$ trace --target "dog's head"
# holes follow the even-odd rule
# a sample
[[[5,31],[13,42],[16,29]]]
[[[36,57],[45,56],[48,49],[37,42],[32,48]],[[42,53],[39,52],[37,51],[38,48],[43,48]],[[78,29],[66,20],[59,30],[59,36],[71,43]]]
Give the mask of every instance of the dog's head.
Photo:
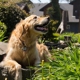
[[[26,25],[26,27],[28,23],[28,28],[33,32],[40,34],[45,34],[48,30],[46,25],[49,23],[49,17],[41,17],[36,15],[32,15],[28,17],[24,20]]]

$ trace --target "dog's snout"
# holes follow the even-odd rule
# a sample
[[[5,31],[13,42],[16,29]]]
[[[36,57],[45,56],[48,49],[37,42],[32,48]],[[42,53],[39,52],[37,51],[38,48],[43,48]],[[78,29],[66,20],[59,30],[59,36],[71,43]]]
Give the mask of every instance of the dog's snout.
[[[47,17],[48,21],[50,20],[50,17]]]

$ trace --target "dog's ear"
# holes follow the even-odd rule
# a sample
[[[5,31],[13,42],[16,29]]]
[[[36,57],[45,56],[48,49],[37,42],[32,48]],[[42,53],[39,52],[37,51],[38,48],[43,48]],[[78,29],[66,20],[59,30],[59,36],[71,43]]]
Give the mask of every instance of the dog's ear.
[[[27,32],[29,29],[29,25],[25,23],[23,25],[23,30],[25,30]]]
[[[16,35],[19,37],[28,33],[29,26],[28,28],[28,26],[24,20],[21,20],[16,26]]]
[[[24,20],[22,19],[21,17],[20,22]]]
[[[27,34],[29,28],[28,25],[23,24],[22,27],[22,35],[25,34]]]

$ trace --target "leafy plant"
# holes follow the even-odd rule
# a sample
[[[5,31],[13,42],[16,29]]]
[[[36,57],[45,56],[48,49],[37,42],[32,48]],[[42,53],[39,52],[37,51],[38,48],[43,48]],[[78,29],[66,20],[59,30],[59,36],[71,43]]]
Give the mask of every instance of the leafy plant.
[[[80,43],[80,33],[78,33],[74,35],[72,39],[73,39],[73,42],[77,42]]]
[[[73,38],[74,37],[74,33],[68,32],[64,32],[66,33],[62,33],[59,37],[59,40],[64,40],[64,36],[71,36]]]
[[[80,33],[76,33],[76,34],[69,32],[64,32],[66,33],[62,33],[59,37],[59,40],[64,40],[65,35],[66,36],[70,36],[71,38],[72,43],[80,43]]]
[[[51,41],[55,40],[52,38],[54,38],[53,33],[55,33],[57,28],[56,28],[58,21],[50,20],[50,21],[47,27],[48,27],[48,31],[47,34],[43,35],[42,38],[43,39],[50,41]]]
[[[54,53],[53,57],[54,55],[54,61],[52,61],[49,63],[43,63],[42,61],[41,69],[40,67],[36,73],[36,76],[32,79],[35,80],[80,80],[80,48],[78,47],[73,46],[69,46],[68,49],[60,50],[54,50],[53,48],[52,52]]]
[[[6,38],[4,37],[7,30],[7,28],[5,24],[0,21],[0,41],[2,41]]]
[[[59,40],[59,38],[60,34],[58,33],[53,33],[53,38],[54,36],[53,40],[56,44]]]
[[[54,76],[59,80],[61,79],[62,80],[76,80],[80,79],[80,75],[79,77],[80,71],[80,66],[79,68],[80,64],[80,54],[79,50],[80,50],[79,48],[74,46],[75,47],[70,47],[69,49],[65,50],[62,51],[62,50],[57,53],[59,54],[55,54],[56,58],[56,60],[52,63],[54,67],[53,68],[55,67],[56,68],[52,70],[56,71],[54,72]]]

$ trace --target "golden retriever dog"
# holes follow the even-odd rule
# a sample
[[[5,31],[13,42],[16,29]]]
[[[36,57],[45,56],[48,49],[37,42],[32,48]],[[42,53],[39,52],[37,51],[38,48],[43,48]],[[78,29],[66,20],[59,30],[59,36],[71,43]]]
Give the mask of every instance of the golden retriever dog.
[[[15,73],[15,80],[22,80],[22,76],[21,67],[31,66],[35,66],[39,65],[39,64],[41,61],[42,60],[46,61],[44,62],[48,61],[47,55],[48,57],[52,57],[51,56],[49,52],[47,47],[43,44],[38,44],[37,41],[38,36],[42,34],[45,34],[48,30],[46,26],[49,22],[49,17],[41,17],[36,15],[32,15],[23,20],[18,23],[12,33],[10,38],[8,46],[8,50],[6,54],[6,56],[2,62],[1,61],[0,66],[4,67],[10,70],[9,71],[9,72],[14,73]]]

